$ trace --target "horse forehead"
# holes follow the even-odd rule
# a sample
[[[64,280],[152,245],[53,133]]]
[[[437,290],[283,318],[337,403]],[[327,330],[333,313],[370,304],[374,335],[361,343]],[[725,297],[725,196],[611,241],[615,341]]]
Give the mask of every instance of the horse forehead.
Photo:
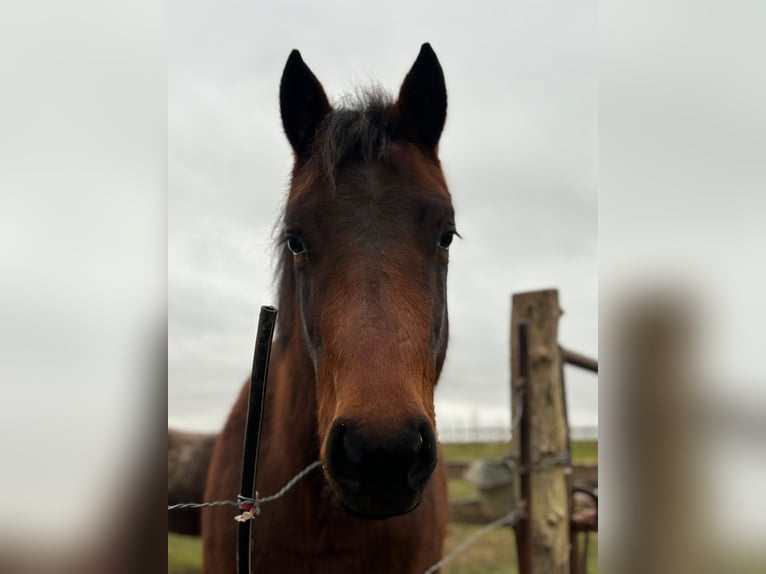
[[[326,204],[327,222],[329,227],[356,232],[367,231],[371,238],[387,236],[390,240],[392,234],[403,239],[409,237],[408,229],[414,230],[434,217],[424,218],[423,213],[443,214],[451,211],[451,205],[448,195],[444,196],[426,182],[410,180],[379,166],[370,165],[359,168],[352,177],[339,182],[335,192]],[[391,233],[380,234],[385,229]]]
[[[397,205],[406,206],[429,194],[428,189],[421,180],[409,178],[385,165],[377,163],[375,164],[363,164],[348,170],[338,178],[333,199],[339,203],[358,204],[366,205],[383,204],[393,208]]]
[[[356,165],[339,174],[334,191],[328,198],[339,214],[346,215],[346,211],[355,212],[372,217],[393,217],[398,213],[406,213],[427,205],[447,207],[451,204],[449,194],[440,171],[436,168],[437,173],[404,164],[393,164],[389,162],[377,162]]]
[[[424,159],[421,153],[411,144],[393,144],[389,150],[387,161],[371,162],[357,165],[355,169],[351,170],[372,195],[385,194],[390,197],[400,194],[407,198],[421,196],[449,200],[450,196],[443,173],[438,163]]]
[[[404,181],[383,170],[372,167],[366,167],[337,181],[334,189],[316,189],[311,196],[305,197],[289,206],[286,219],[308,233],[333,233],[340,242],[364,234],[368,240],[398,239],[409,240],[413,232],[424,224],[452,214],[450,198],[415,182]]]
[[[425,200],[431,199],[443,204],[449,204],[451,199],[442,170],[438,162],[425,159],[414,145],[406,143],[397,143],[391,145],[384,160],[354,163],[337,170],[332,185],[325,181],[312,169],[302,169],[294,172],[287,206],[312,205],[318,210],[340,200],[361,200],[382,199],[389,203],[399,199],[404,205],[421,197]]]

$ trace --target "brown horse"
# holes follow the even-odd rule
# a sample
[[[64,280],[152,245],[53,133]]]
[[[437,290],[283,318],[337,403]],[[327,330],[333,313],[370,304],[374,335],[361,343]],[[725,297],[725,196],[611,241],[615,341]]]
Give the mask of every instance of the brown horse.
[[[441,557],[448,515],[446,475],[435,436],[434,390],[446,355],[448,332],[446,293],[448,250],[456,231],[451,200],[438,158],[438,144],[446,116],[446,90],[441,67],[429,44],[424,44],[395,101],[378,90],[369,90],[337,110],[332,108],[320,83],[295,50],[289,56],[280,85],[280,103],[284,129],[294,152],[294,166],[281,229],[279,283],[279,316],[268,385],[257,488],[262,495],[274,493],[299,471],[318,458],[324,464],[281,499],[263,507],[254,524],[254,571],[260,573],[421,573]],[[231,499],[238,491],[248,390],[245,385],[216,444],[207,483],[206,500]],[[204,573],[235,573],[236,526],[231,508],[213,508],[203,513]]]

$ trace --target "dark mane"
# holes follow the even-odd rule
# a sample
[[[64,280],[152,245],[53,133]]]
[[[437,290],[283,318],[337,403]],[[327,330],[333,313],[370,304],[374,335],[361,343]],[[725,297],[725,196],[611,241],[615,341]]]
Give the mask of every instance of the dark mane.
[[[308,162],[311,168],[319,171],[319,175],[332,184],[336,172],[342,165],[350,160],[373,161],[385,159],[389,145],[393,138],[392,113],[393,108],[391,96],[378,86],[369,86],[358,90],[355,94],[343,97],[338,104],[322,121],[314,138]]]
[[[385,160],[394,137],[393,117],[393,98],[379,86],[367,86],[343,97],[321,123],[314,138],[309,157],[306,161],[305,168],[314,171],[318,177],[333,187],[337,170],[350,161],[378,161]],[[283,215],[274,231],[274,243],[278,260],[275,279],[277,284],[279,312],[278,327],[278,338],[283,342],[287,342],[296,319],[293,308],[294,282],[292,270],[292,256],[284,247],[283,227],[284,209]]]

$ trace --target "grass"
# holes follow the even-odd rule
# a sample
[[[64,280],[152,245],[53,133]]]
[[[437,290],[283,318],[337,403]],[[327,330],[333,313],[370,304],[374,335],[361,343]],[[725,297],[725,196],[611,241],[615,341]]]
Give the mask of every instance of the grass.
[[[572,449],[572,457],[574,462],[585,462],[592,461],[594,462],[598,460],[598,440],[583,440],[581,441],[572,441],[571,445]]]
[[[505,528],[501,528],[486,533],[473,545],[457,556],[441,570],[442,574],[518,574],[518,569],[515,542],[513,531]],[[455,523],[448,524],[447,538],[445,544],[446,552],[460,544],[472,534],[480,529],[480,526]],[[598,537],[592,534],[588,556],[587,574],[598,574]]]
[[[174,533],[168,533],[168,574],[199,574],[201,566],[202,545],[200,537],[182,535]]]
[[[509,452],[509,443],[503,442],[501,443],[475,443],[443,444],[442,447],[446,460],[457,462],[466,462],[483,457],[505,457]],[[585,440],[581,441],[572,441],[572,456],[574,461],[595,461],[598,457],[598,442],[595,440]]]
[[[478,498],[478,489],[471,483],[462,479],[451,479],[448,483],[448,493],[450,501],[473,499]]]
[[[514,574],[518,572],[516,564],[516,550],[512,531],[502,528],[487,533],[442,570],[443,574]],[[168,574],[199,574],[201,559],[201,543],[200,538],[168,533]],[[481,457],[502,457],[508,453],[508,443],[483,443],[481,444],[448,444],[442,445],[445,458],[449,461],[469,461]],[[445,553],[456,547],[480,528],[480,526],[455,523],[449,523],[448,528]],[[572,441],[573,460],[578,461],[595,461],[598,457],[598,441]],[[449,495],[451,500],[474,498],[478,495],[475,487],[466,481],[458,479],[449,480]],[[597,536],[592,535],[587,572],[591,574],[597,574],[598,544]]]
[[[516,552],[513,533],[507,529],[497,529],[486,534],[442,569],[442,574],[517,574]],[[200,574],[201,544],[200,538],[168,533],[168,574]],[[455,523],[449,523],[445,547],[447,552],[467,539],[470,535],[479,530],[480,526]],[[591,538],[587,573],[598,574],[598,539],[594,534]]]

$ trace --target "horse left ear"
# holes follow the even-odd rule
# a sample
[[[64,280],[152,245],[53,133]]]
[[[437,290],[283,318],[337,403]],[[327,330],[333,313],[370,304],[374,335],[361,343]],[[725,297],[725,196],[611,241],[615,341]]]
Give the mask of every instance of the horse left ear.
[[[421,46],[420,53],[401,86],[397,103],[400,114],[400,131],[402,136],[435,155],[440,137],[446,120],[447,98],[445,81],[440,63],[430,44],[426,43]]]
[[[293,50],[290,54],[284,69],[280,84],[280,109],[285,133],[296,155],[300,157],[307,153],[311,145],[317,130],[322,121],[331,110],[327,97],[321,84],[303,60],[298,50]]]

